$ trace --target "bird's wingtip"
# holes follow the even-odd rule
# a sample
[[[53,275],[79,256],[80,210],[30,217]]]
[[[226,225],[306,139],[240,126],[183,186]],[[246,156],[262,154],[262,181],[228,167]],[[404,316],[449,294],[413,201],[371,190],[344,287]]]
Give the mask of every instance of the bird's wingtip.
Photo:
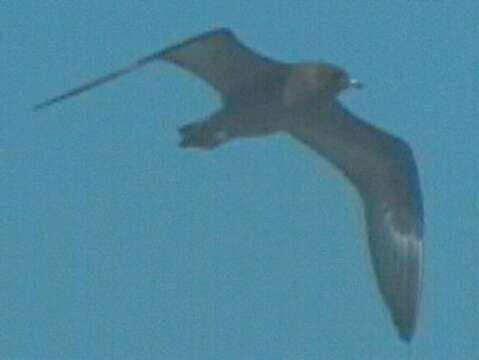
[[[37,104],[31,107],[31,111],[35,112],[39,110],[40,110],[46,106],[45,104],[41,103],[42,104]]]
[[[408,329],[407,330],[403,329],[399,329],[399,336],[402,341],[407,344],[410,344],[413,338],[414,334],[414,330]]]
[[[31,110],[35,112],[43,109],[59,101],[60,100],[55,98],[37,104],[31,107]]]
[[[400,338],[404,343],[409,344],[411,343],[413,335],[411,334],[405,333],[407,334],[400,334]]]

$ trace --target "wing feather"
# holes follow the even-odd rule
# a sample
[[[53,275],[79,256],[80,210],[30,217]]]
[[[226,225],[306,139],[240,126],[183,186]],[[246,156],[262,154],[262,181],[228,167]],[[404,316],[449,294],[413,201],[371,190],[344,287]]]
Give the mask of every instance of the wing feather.
[[[190,71],[207,82],[223,95],[226,96],[245,83],[250,84],[254,83],[258,74],[269,70],[274,61],[259,54],[241,43],[231,31],[224,29],[220,29],[215,31],[207,33],[177,46],[167,49],[159,56],[163,59],[169,61]]]
[[[289,130],[291,135],[324,156],[342,170],[359,191],[364,205],[371,257],[380,291],[402,339],[409,342],[414,332],[418,313],[422,279],[423,233],[423,214],[422,201],[416,164],[411,150],[405,142],[364,122],[345,109],[339,102],[334,102],[331,107],[317,111],[310,111]]]
[[[216,89],[221,95],[226,96],[243,83],[254,81],[258,74],[268,70],[268,66],[276,62],[258,54],[241,43],[231,31],[226,29],[218,29],[205,33],[141,58],[129,65],[45,101],[34,106],[33,110],[38,110],[79,94],[129,73],[155,61],[164,60],[175,64],[193,73],[204,80]]]

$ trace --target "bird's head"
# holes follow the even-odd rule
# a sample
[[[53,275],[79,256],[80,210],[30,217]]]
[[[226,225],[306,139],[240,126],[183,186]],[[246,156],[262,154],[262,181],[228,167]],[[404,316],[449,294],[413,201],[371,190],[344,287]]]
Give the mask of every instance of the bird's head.
[[[343,69],[335,65],[327,63],[323,63],[314,65],[314,80],[316,83],[316,89],[325,95],[336,96],[340,94],[344,90],[351,88],[359,89],[363,88],[363,84],[357,80],[350,77],[350,75]]]
[[[291,104],[314,98],[327,101],[333,99],[343,91],[349,88],[355,88],[359,89],[364,86],[357,79],[352,79],[346,71],[335,65],[328,63],[320,63],[318,64],[308,63],[299,65],[294,67],[287,81],[284,94],[284,99],[287,104]]]

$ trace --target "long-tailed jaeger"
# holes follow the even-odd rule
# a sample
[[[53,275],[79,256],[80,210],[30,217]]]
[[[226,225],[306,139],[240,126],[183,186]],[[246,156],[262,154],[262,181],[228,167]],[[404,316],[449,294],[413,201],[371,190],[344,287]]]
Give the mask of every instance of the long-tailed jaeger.
[[[179,145],[190,148],[211,149],[234,139],[263,136],[279,132],[286,133],[313,149],[340,169],[358,191],[364,206],[371,257],[380,291],[402,339],[409,342],[415,330],[421,293],[423,241],[423,210],[418,175],[412,151],[405,141],[373,126],[352,114],[336,98],[344,89],[362,86],[339,67],[328,63],[303,63],[293,64],[277,61],[261,55],[244,45],[228,29],[216,29],[139,59],[130,65],[39,104],[34,109],[41,109],[105,83],[158,60],[163,60],[176,64],[203,79],[220,94],[223,106],[207,118],[179,128],[182,139]]]

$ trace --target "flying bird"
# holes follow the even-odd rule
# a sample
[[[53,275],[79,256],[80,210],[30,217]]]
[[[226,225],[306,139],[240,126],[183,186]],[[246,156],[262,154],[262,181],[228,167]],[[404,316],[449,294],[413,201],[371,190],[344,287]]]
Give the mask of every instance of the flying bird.
[[[361,83],[351,78],[346,71],[331,63],[286,63],[263,56],[245,45],[228,29],[217,29],[200,35],[142,58],[127,66],[39,104],[33,108],[38,110],[96,87],[158,60],[163,60],[177,65],[206,81],[221,97],[223,106],[208,117],[179,128],[182,147],[209,150],[236,139],[258,137],[280,132],[287,134],[314,150],[337,167],[359,192],[364,207],[371,258],[380,292],[401,338],[409,343],[415,331],[422,285],[423,227],[423,208],[417,169],[412,151],[405,141],[369,124],[346,109],[336,98],[344,89],[361,87]]]

